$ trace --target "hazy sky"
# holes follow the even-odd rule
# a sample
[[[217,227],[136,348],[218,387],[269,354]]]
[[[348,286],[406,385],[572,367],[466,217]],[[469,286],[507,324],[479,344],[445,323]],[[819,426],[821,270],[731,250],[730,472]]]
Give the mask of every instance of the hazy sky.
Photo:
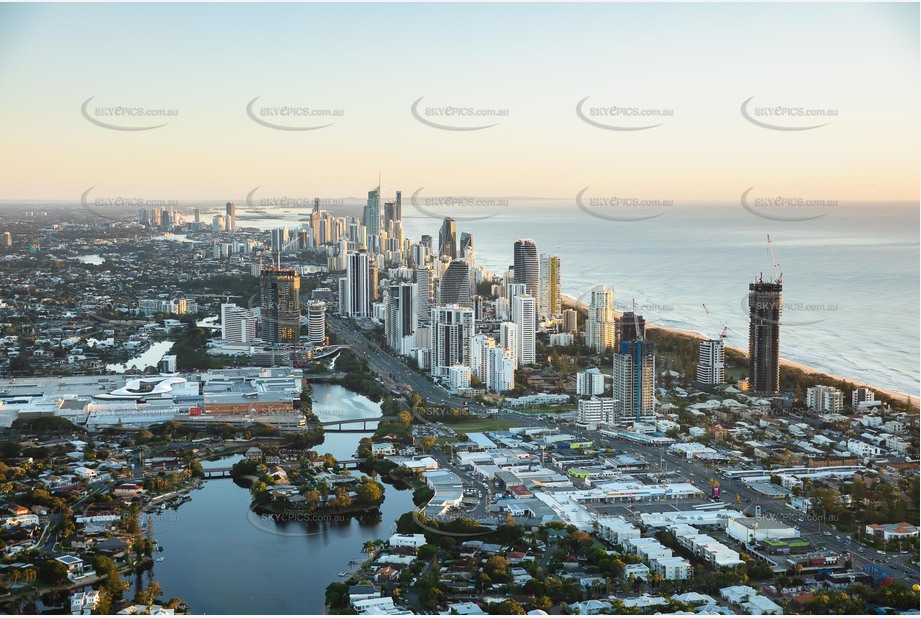
[[[383,174],[385,194],[399,189],[445,195],[569,197],[588,185],[597,193],[696,201],[735,201],[746,187],[800,197],[845,200],[919,200],[919,8],[917,4],[564,5],[548,4],[408,4],[0,5],[0,199],[78,199],[90,185],[99,194],[171,199],[240,199],[256,185],[263,194],[322,196],[363,195]],[[443,131],[416,120],[409,109],[422,96],[419,107],[452,106],[509,110],[507,117],[468,120],[427,116],[428,120],[459,126],[500,123],[479,131]],[[791,127],[828,123],[823,128],[783,132],[757,126],[743,118],[739,107],[751,96],[750,115],[762,107],[785,106],[837,110],[837,116],[824,118],[758,117],[759,121]],[[592,117],[624,128],[665,122],[649,130],[619,131],[596,128],[576,116],[576,104],[586,97],[584,115],[593,107],[614,106],[672,110],[671,117]],[[270,118],[259,111],[264,105],[343,110],[336,118]],[[116,106],[177,109],[179,115],[167,118],[102,117],[93,109]],[[246,114],[247,104],[257,96],[260,119],[296,126],[336,123],[315,131],[280,131],[260,125]],[[148,131],[115,131],[95,125],[83,117],[80,106],[91,97],[90,114],[98,120],[123,126],[168,125]]]

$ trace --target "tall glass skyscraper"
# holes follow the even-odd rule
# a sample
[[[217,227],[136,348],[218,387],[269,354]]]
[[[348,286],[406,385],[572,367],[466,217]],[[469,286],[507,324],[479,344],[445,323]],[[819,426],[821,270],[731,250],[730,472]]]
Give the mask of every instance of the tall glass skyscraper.
[[[526,293],[538,299],[540,293],[539,284],[540,280],[538,255],[536,244],[532,239],[520,239],[514,242],[514,282],[526,284]]]
[[[779,353],[780,321],[782,305],[782,284],[778,282],[766,282],[760,280],[750,284],[748,301],[750,318],[749,333],[749,380],[750,390],[756,393],[771,394],[779,392]]]
[[[443,221],[439,234],[439,256],[446,256],[454,259],[458,257],[457,250],[457,246],[456,223],[454,219],[446,217]]]
[[[363,214],[363,223],[366,229],[367,235],[380,235],[380,185],[374,189],[368,192],[368,199]]]
[[[261,312],[262,338],[266,343],[295,345],[299,342],[300,322],[300,279],[297,271],[293,269],[263,267],[260,277],[260,282],[262,305]]]

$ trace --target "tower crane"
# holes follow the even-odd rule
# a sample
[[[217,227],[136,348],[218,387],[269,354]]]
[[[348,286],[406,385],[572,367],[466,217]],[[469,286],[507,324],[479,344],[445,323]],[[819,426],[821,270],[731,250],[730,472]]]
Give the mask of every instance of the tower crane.
[[[723,329],[719,336],[720,341],[725,344],[727,338],[729,333],[729,329],[728,325],[723,325]],[[704,303],[703,305],[704,311],[712,323],[718,324],[708,307]]]
[[[782,274],[779,270],[779,266],[776,260],[772,242],[769,233],[767,236],[767,243],[770,257],[774,280],[774,282],[778,284],[782,284]]]

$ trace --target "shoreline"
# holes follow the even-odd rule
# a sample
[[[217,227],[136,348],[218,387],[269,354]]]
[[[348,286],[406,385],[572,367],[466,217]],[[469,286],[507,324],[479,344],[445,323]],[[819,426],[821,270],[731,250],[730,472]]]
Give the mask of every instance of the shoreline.
[[[855,385],[857,387],[865,387],[894,399],[903,400],[908,399],[911,406],[918,408],[921,403],[918,396],[905,393],[891,389],[877,387],[871,384],[854,379],[813,368],[798,362],[780,358],[780,365],[799,370],[809,374],[816,374]],[[656,330],[660,330],[701,340],[709,339],[704,335],[690,330],[659,326],[647,322],[647,327]],[[587,310],[589,303],[577,299],[565,293],[562,296],[562,304]],[[726,345],[726,348],[747,356],[749,350],[733,346]],[[623,312],[614,310],[614,314],[618,319],[622,316]]]

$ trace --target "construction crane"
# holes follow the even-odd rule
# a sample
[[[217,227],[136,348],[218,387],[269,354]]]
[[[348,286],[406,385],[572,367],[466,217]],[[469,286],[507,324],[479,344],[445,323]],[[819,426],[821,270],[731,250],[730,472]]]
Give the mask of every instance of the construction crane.
[[[773,245],[769,233],[767,239],[768,248],[773,272],[774,282],[778,284],[782,284],[782,274],[779,270],[779,266],[776,260],[775,254],[773,249]]]
[[[727,338],[729,333],[729,329],[728,325],[723,325],[723,329],[719,336],[719,340],[725,344]],[[706,304],[703,304],[704,311],[710,320],[713,324],[717,325],[718,323],[713,316]]]
[[[640,329],[637,311],[636,303],[635,299],[632,299],[632,308],[633,318],[636,334],[636,340],[640,341],[644,340],[643,334]]]

